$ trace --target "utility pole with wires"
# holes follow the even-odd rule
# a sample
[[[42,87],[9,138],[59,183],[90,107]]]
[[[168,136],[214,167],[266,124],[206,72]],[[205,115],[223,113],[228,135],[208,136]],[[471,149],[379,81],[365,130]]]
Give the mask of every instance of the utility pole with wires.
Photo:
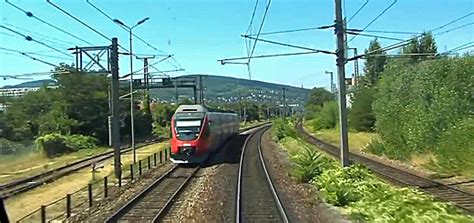
[[[150,95],[149,91],[150,79],[149,68],[148,59],[153,59],[156,57],[154,56],[140,57],[136,56],[137,59],[142,59],[144,63],[143,72],[144,72],[143,76],[144,80],[144,85],[145,89],[144,94],[144,101],[146,104],[147,111],[150,115],[151,114],[150,101]]]
[[[282,88],[283,104],[283,117],[286,118],[287,114],[286,98],[286,88],[284,87]]]
[[[342,166],[349,166],[348,136],[347,121],[346,95],[345,76],[345,65],[346,61],[345,54],[345,37],[344,22],[342,16],[342,5],[341,0],[335,0],[335,14],[336,18],[335,23],[335,31],[337,38],[337,49],[336,53],[337,57],[336,61],[337,65],[337,69],[339,89],[339,117],[340,121],[341,153],[341,162]]]
[[[353,85],[357,85],[359,77],[358,58],[354,60],[354,73],[353,75],[354,77],[352,81],[353,81]],[[348,48],[348,50],[353,50],[354,53],[353,54],[354,56],[358,55],[357,48]]]
[[[112,38],[111,55],[110,61],[111,77],[111,111],[112,115],[111,122],[111,140],[114,151],[114,172],[117,179],[121,179],[121,158],[120,143],[120,125],[119,120],[120,116],[119,93],[119,78],[118,55],[118,38]]]

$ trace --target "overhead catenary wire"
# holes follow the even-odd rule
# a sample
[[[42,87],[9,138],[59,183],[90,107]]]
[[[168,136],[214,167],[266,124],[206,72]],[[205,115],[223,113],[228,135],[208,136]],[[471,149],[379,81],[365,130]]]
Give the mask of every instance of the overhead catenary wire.
[[[474,46],[474,41],[470,41],[470,42],[465,43],[455,47],[450,50],[447,51],[443,53],[441,53],[441,55],[453,53],[451,52],[455,52],[459,50],[463,50],[465,47],[469,47],[467,48]]]
[[[148,65],[148,66],[152,67],[157,64],[167,60],[167,59],[172,58],[173,58],[173,55],[169,55],[169,56],[158,61]],[[141,69],[136,70],[131,73],[129,73],[119,78],[124,78],[129,76],[132,75],[133,75],[145,69],[143,68],[139,68]]]
[[[72,56],[60,50],[42,42],[32,38],[31,36],[28,36],[21,33],[8,27],[1,25],[0,26],[0,27],[5,29],[16,34],[21,36],[25,38],[25,40],[30,41],[32,41],[44,46],[53,50],[69,57],[73,57]]]
[[[39,21],[44,24],[49,26],[57,30],[70,36],[74,38],[90,45],[94,45],[93,44],[69,32],[42,19],[34,15],[31,11],[27,11],[12,3],[7,0],[5,0],[5,2],[18,10],[19,10],[26,14],[27,17],[33,18]]]
[[[380,13],[365,26],[362,30],[363,31],[369,27],[383,15],[391,8],[396,4],[398,0],[393,0],[393,2]],[[355,36],[351,38],[348,42],[349,43],[357,37],[358,36]]]
[[[369,0],[365,0],[367,1],[360,7],[359,8],[349,19],[347,22],[347,24],[351,22],[349,21],[352,21],[364,7],[368,4]]]
[[[289,33],[298,32],[306,31],[317,30],[321,30],[328,29],[334,27],[334,25],[329,25],[331,26],[326,26],[312,27],[306,28],[294,29],[290,30],[276,31],[260,33],[260,36],[266,35],[279,34]],[[258,34],[248,34],[248,36],[255,36]]]
[[[408,45],[412,40],[417,39],[425,35],[428,33],[444,28],[456,22],[468,17],[472,15],[474,15],[474,12],[471,12],[467,14],[457,18],[444,24],[440,26],[427,31],[421,34],[405,40],[400,42],[396,43],[390,45],[377,50],[372,51],[352,57],[353,58],[348,58],[347,61],[349,61],[360,58],[364,56],[373,54],[379,52],[387,51],[399,48]],[[447,32],[445,31],[442,33],[445,34],[453,31],[459,29],[459,27],[454,28],[456,29],[452,29]],[[465,25],[462,27],[466,27]]]
[[[256,46],[257,42],[257,38],[258,39],[264,24],[268,10],[271,4],[272,0],[268,0],[265,10],[265,11],[262,18],[257,35],[255,40],[251,51],[249,56],[248,63],[250,63],[250,57],[254,55],[253,54],[255,51]]]
[[[302,55],[315,54],[320,52],[310,51],[308,52],[304,52],[288,53],[276,54],[264,55],[252,56],[252,58],[265,58],[280,57],[289,56]],[[248,59],[248,57],[239,57],[237,58],[230,58],[218,60],[218,62],[220,62],[222,64],[231,63],[228,61],[241,60]],[[245,63],[238,63],[241,64],[247,64]]]
[[[56,44],[67,45],[65,44],[71,45],[66,47],[70,47],[72,45],[74,45],[74,43],[66,41],[50,36],[49,36],[36,32],[20,27],[9,23],[4,22],[3,26],[4,25],[9,26],[9,27],[35,35],[46,41],[55,43]],[[62,43],[59,43],[60,42]]]
[[[414,35],[418,35],[422,34],[422,32],[418,32],[402,31],[398,31],[380,30],[366,30],[362,31],[361,29],[346,29],[346,31],[358,32],[371,33],[378,33],[395,34],[401,34]]]
[[[92,27],[86,23],[60,7],[52,2],[51,0],[45,0],[52,6],[68,16],[81,24],[89,29],[102,37],[107,40],[111,42],[113,40],[104,34],[100,32],[96,29]],[[119,47],[125,51],[129,52],[130,51],[120,45],[118,45]]]
[[[99,8],[99,7],[95,5],[89,0],[85,1],[92,7],[96,10],[101,14],[110,20],[115,23],[113,18],[105,12]],[[132,32],[132,36],[133,36],[139,40],[147,46],[157,51],[167,54],[167,53],[157,48],[149,43],[139,36],[133,33]],[[127,31],[128,31],[125,27],[121,26],[118,26]]]
[[[434,36],[438,36],[443,35],[450,32],[460,29],[465,27],[470,26],[474,24],[474,22],[469,22],[471,23],[464,24],[453,28],[445,31],[439,32],[432,35]]]
[[[58,57],[60,56],[49,55],[41,53],[35,52],[23,52],[21,51],[8,48],[0,47],[0,50],[9,51],[9,52],[22,53],[31,55],[35,55],[45,57],[53,58],[58,59],[69,60],[72,58]]]
[[[41,62],[41,63],[49,65],[54,67],[58,67],[59,66],[55,64],[38,58],[32,56],[24,52],[14,50],[2,47],[0,47],[1,50],[5,50],[6,51],[19,53],[19,54],[29,58],[35,61]]]
[[[391,37],[382,36],[378,35],[374,35],[361,33],[356,32],[346,31],[346,33],[352,35],[356,35],[368,37],[373,37],[382,39],[393,40],[400,41],[404,41],[404,39],[397,38]]]
[[[284,46],[292,48],[307,50],[317,52],[329,54],[335,54],[335,52],[333,52],[325,50],[320,50],[307,47],[294,45],[293,44],[283,43],[275,41],[267,40],[259,38],[252,37],[244,35],[241,37],[248,38],[253,39],[253,40],[267,43]]]

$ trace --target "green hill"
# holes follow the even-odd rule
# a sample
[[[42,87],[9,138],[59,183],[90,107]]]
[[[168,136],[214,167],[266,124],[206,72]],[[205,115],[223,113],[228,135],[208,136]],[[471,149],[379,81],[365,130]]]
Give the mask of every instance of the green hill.
[[[283,102],[283,89],[285,87],[287,103],[290,104],[301,104],[304,100],[305,94],[309,94],[310,90],[291,86],[284,85],[252,80],[221,76],[204,75],[202,78],[205,91],[204,92],[204,99],[211,102],[234,102],[239,100],[239,94],[243,101],[244,100],[259,102],[268,102],[279,103]],[[175,102],[176,94],[174,89],[151,89],[151,97],[160,101]],[[178,95],[180,99],[184,98],[193,99],[193,93],[192,89],[178,89]],[[199,79],[197,75],[188,75],[177,77],[177,79],[195,77]]]
[[[239,100],[239,96],[243,100],[266,103],[264,102],[283,103],[283,89],[285,87],[287,103],[290,104],[301,104],[304,100],[305,94],[309,94],[310,89],[304,89],[296,87],[259,81],[221,76],[204,75],[202,78],[205,91],[204,92],[205,99],[210,102],[235,102]],[[170,102],[176,102],[176,97],[175,88],[170,89],[151,89],[151,98],[161,101]],[[9,86],[5,86],[2,88],[25,87],[40,87],[46,85],[54,85],[54,81],[49,79],[26,82],[17,85]],[[194,98],[192,89],[178,89],[179,100],[186,98],[191,100]],[[173,78],[173,79],[194,78],[199,79],[197,75],[187,75]],[[125,81],[122,86],[128,89],[128,85]]]

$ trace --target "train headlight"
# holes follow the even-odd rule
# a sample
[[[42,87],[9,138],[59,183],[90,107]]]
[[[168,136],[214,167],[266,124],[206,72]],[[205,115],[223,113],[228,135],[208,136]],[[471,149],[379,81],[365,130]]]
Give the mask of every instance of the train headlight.
[[[181,154],[186,154],[184,155],[191,156],[193,153],[194,155],[195,149],[195,147],[185,146],[187,147],[180,147],[180,149],[179,149]]]

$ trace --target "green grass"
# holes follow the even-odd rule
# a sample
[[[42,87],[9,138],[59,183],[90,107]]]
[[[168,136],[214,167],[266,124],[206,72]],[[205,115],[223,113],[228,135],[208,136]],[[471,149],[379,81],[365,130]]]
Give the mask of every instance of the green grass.
[[[350,131],[348,135],[349,139],[349,148],[352,150],[366,151],[366,148],[373,140],[378,138],[378,135],[376,133],[360,132],[354,132]],[[309,125],[305,121],[304,126],[309,132],[314,134],[317,138],[336,146],[340,146],[340,129],[325,129],[316,131]]]
[[[106,152],[112,150],[109,148],[103,147],[99,147],[95,149],[80,150],[75,152],[52,158],[47,158],[42,152],[35,150],[28,152],[18,154],[6,155],[0,156],[0,183],[3,183],[33,175],[63,166],[73,162]]]
[[[430,195],[425,194],[413,188],[392,186],[376,178],[370,171],[363,167],[356,165],[350,167],[342,168],[335,162],[325,157],[321,153],[317,152],[315,147],[306,143],[302,140],[298,138],[285,137],[279,141],[280,145],[288,152],[293,167],[289,171],[291,176],[299,182],[309,182],[316,186],[325,201],[330,204],[336,206],[341,207],[343,212],[349,216],[356,222],[473,222],[474,218],[458,211],[455,207],[448,203],[437,201]]]
[[[34,189],[10,198],[5,201],[6,208],[10,219],[12,220],[16,220],[29,213],[37,209],[42,205],[46,204],[65,197],[67,193],[72,193],[82,188],[86,187],[88,183],[97,180],[101,180],[106,176],[110,176],[108,180],[112,182],[116,180],[111,174],[113,173],[114,169],[113,159],[108,159],[103,162],[103,168],[98,169],[92,173],[90,168],[84,168],[72,174],[63,177],[53,182]],[[169,143],[170,142],[166,141],[165,142],[157,143],[143,147],[136,151],[137,160],[145,160],[147,157],[168,147]],[[123,172],[126,172],[132,162],[132,156],[130,151],[121,155],[121,161],[123,168]],[[73,203],[78,202],[77,198],[73,196]],[[64,202],[62,206],[58,211],[64,211]],[[144,169],[147,169],[146,161],[143,165]],[[85,151],[83,155],[88,155]],[[99,188],[103,185],[99,183]],[[34,222],[38,222],[37,218]]]

